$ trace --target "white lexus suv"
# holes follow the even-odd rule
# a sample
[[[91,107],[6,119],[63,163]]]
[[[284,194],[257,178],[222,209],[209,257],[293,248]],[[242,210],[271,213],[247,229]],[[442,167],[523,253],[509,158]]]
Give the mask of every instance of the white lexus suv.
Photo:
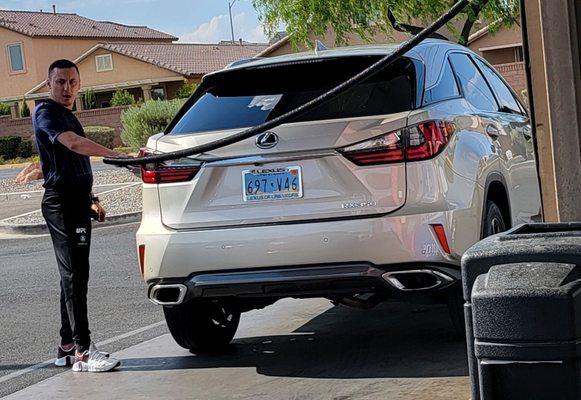
[[[337,304],[368,308],[390,298],[447,303],[455,329],[462,329],[459,261],[464,251],[482,238],[539,216],[540,204],[529,117],[515,93],[488,63],[464,47],[441,40],[426,40],[393,64],[362,83],[293,120],[260,135],[198,156],[143,167],[143,218],[137,234],[139,261],[151,301],[163,307],[169,329],[178,344],[193,351],[212,350],[228,344],[233,338],[242,312],[267,306],[284,297],[325,297]],[[165,153],[215,141],[282,115],[329,90],[394,50],[395,46],[383,45],[346,48],[243,61],[204,77],[203,82],[163,133],[151,137],[143,154]]]

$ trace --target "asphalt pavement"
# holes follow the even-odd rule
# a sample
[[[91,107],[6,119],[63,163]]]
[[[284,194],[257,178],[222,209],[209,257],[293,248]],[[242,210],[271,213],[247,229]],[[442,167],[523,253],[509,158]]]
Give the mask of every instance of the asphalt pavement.
[[[49,236],[42,236],[0,240],[0,352],[0,397],[63,371],[54,367],[41,368],[19,376],[19,371],[55,357],[59,338],[60,317],[59,308],[59,280],[54,253]],[[146,287],[138,271],[135,246],[135,234],[137,223],[123,226],[94,229],[91,253],[91,274],[89,292],[89,316],[94,342],[101,342],[163,321],[163,311],[146,299]],[[126,338],[120,338],[104,347],[110,351],[115,351],[167,332],[163,323]],[[15,376],[9,380],[6,376]]]

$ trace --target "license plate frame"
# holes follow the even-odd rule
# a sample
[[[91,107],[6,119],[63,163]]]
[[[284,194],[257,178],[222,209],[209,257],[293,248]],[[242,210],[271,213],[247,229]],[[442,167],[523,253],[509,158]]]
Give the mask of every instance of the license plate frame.
[[[303,197],[302,169],[299,165],[276,168],[261,168],[247,169],[242,171],[242,193],[244,202],[257,202],[287,200],[295,199]]]

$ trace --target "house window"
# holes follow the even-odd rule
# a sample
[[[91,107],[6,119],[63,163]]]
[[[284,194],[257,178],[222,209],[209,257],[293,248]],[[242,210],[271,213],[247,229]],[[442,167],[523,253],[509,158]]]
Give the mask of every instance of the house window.
[[[165,100],[165,91],[163,87],[156,87],[151,89],[151,96],[153,100]]]
[[[99,55],[95,56],[96,66],[96,71],[99,72],[109,71],[113,70],[112,58],[111,54],[107,54],[103,55]]]
[[[11,44],[7,46],[9,55],[10,65],[11,72],[25,72],[25,66],[24,61],[22,44],[17,44]]]

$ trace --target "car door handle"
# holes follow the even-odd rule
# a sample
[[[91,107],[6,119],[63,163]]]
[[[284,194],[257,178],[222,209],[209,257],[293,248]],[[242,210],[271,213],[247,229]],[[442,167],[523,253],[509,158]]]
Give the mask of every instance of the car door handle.
[[[499,135],[499,129],[495,126],[493,124],[489,124],[486,128],[486,134],[494,140],[498,139]]]

